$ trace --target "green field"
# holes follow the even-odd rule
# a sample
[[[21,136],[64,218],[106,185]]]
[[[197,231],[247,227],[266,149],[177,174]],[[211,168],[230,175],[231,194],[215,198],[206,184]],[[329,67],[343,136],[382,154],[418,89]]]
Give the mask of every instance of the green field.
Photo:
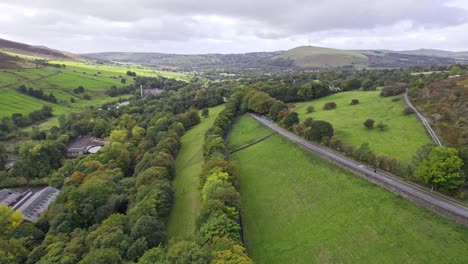
[[[272,58],[275,59],[281,58],[284,59],[292,59],[296,66],[305,67],[338,67],[348,65],[352,65],[355,67],[366,67],[368,64],[368,58],[362,52],[354,50],[342,50],[310,46],[304,46],[300,47],[294,48]]]
[[[195,230],[195,221],[201,208],[201,197],[199,191],[199,174],[201,173],[204,162],[203,154],[204,134],[212,125],[219,112],[225,108],[221,105],[213,108],[209,108],[209,118],[202,118],[201,123],[187,131],[181,138],[182,146],[176,158],[176,176],[173,182],[175,200],[168,223],[168,238],[184,238],[193,235]]]
[[[295,111],[298,112],[301,122],[308,117],[312,117],[316,120],[324,120],[330,122],[333,126],[335,131],[335,135],[346,143],[358,147],[363,143],[368,142],[376,154],[384,154],[402,160],[410,160],[419,148],[423,145],[431,142],[422,125],[415,115],[404,115],[403,112],[405,106],[402,100],[392,101],[392,99],[401,97],[383,97],[379,96],[379,91],[368,92],[355,91],[351,92],[343,92],[308,102],[296,103]],[[381,131],[377,128],[369,130],[362,124],[369,118],[375,120],[374,126],[381,122],[388,125],[386,131]],[[328,102],[335,102],[338,108],[331,110],[322,110],[323,105]],[[307,115],[306,110],[307,106],[313,106],[315,111]],[[354,105],[350,105],[351,99],[358,99],[360,104]]]
[[[452,221],[439,216],[356,176],[325,160],[298,147],[278,134],[266,140],[233,154],[231,158],[238,170],[241,178],[240,185],[244,241],[250,255],[257,264],[294,263],[468,263],[468,229]],[[242,145],[269,133],[269,130],[248,116],[241,117],[229,136],[229,147]]]
[[[189,80],[191,76],[183,73],[160,71],[146,68],[136,65],[127,65],[122,67],[105,65],[87,64],[80,62],[56,61],[49,61],[53,64],[66,64],[65,68],[43,67],[35,69],[12,69],[0,70],[0,96],[1,100],[0,109],[0,117],[9,116],[14,113],[19,113],[26,114],[39,109],[44,105],[48,105],[54,108],[54,115],[58,115],[73,112],[78,112],[90,107],[99,107],[106,103],[118,101],[120,97],[123,99],[129,98],[130,94],[116,97],[110,97],[104,93],[113,85],[120,87],[124,85],[120,82],[121,77],[128,79],[125,85],[133,84],[133,78],[126,75],[127,70],[135,71],[139,76],[145,76],[152,77],[161,76],[183,80]],[[55,104],[40,100],[33,97],[22,94],[15,90],[21,85],[37,89],[42,89],[46,94],[51,93],[57,98],[59,102]],[[79,86],[83,86],[87,95],[91,96],[91,100],[85,100],[82,94],[74,94],[72,90]],[[72,97],[76,102],[70,103]],[[48,122],[56,123],[56,119]],[[49,123],[43,126],[48,127]]]

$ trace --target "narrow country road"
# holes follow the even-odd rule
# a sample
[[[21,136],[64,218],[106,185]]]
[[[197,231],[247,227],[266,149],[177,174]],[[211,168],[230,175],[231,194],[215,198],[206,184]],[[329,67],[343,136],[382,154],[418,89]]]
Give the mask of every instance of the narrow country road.
[[[342,155],[317,144],[315,144],[292,133],[278,126],[273,122],[263,117],[253,114],[248,114],[258,121],[285,137],[309,150],[313,151],[322,156],[332,160],[340,164],[345,168],[352,171],[358,172],[385,184],[410,194],[430,205],[425,207],[434,211],[435,211],[434,207],[439,207],[457,216],[455,220],[459,221],[468,226],[468,208],[462,205],[415,186],[411,184],[390,176],[367,166],[359,163]],[[450,217],[452,215],[443,214]],[[383,187],[390,189],[384,186]]]
[[[403,95],[403,99],[406,105],[414,111],[414,112],[421,121],[425,128],[427,132],[431,138],[434,143],[439,146],[442,146],[441,140],[439,139],[437,135],[431,127],[426,119],[414,106],[410,101],[407,95],[408,90],[407,89]]]

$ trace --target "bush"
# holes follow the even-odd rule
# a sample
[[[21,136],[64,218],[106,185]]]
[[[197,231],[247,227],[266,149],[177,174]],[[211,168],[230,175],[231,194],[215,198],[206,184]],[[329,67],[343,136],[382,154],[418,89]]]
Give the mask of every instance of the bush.
[[[325,110],[335,109],[337,106],[335,102],[330,102],[326,103],[323,107],[324,111]]]
[[[382,131],[384,131],[388,126],[385,124],[381,122],[377,125],[377,129],[378,128]]]
[[[408,87],[407,84],[403,83],[394,83],[396,84],[386,86],[382,88],[381,93],[380,95],[384,97],[393,96],[403,93],[407,88]]]
[[[305,127],[311,127],[314,121],[315,120],[311,117],[309,117],[305,119],[303,124],[304,124]]]
[[[306,108],[306,112],[309,113],[313,112],[314,111],[314,107],[313,106],[309,106]]]
[[[368,119],[363,123],[366,128],[371,129],[374,127],[374,122],[376,122],[372,119]]]
[[[78,94],[79,93],[84,93],[85,91],[84,87],[82,86],[78,86],[77,88],[73,90],[73,92]]]
[[[352,99],[351,103],[349,104],[351,105],[355,105],[359,103],[359,100],[357,99]]]
[[[404,115],[409,115],[414,113],[414,110],[412,108],[408,107],[406,107],[403,112]]]
[[[289,112],[281,119],[280,124],[281,125],[286,128],[290,129],[293,125],[299,123],[299,121],[298,114],[295,112],[291,112],[287,111]]]

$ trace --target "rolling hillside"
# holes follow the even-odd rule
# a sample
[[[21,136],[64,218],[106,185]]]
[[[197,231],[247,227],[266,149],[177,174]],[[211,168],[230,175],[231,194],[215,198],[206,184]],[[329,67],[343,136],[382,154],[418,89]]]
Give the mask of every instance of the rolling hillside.
[[[417,49],[419,50],[414,50],[400,51],[399,53],[411,55],[433,56],[441,57],[445,57],[458,59],[460,58],[464,59],[468,59],[468,52],[456,52],[440,50],[432,49]]]
[[[308,68],[344,68],[349,69],[372,68],[391,68],[408,67],[418,65],[444,64],[449,65],[461,62],[468,62],[467,52],[455,52],[431,50],[402,51],[380,50],[344,50],[310,46],[302,46],[286,51],[245,53],[246,54],[199,54],[195,55],[152,53],[112,52],[81,54],[85,57],[121,62],[142,63],[162,66],[179,67],[187,69],[247,71],[257,70],[274,71]]]
[[[0,39],[0,51],[39,58],[45,59],[49,59],[71,61],[76,61],[80,59],[79,55],[75,55],[70,53],[52,49],[42,46],[34,46],[26,44],[3,39]]]
[[[111,61],[133,63],[141,63],[161,66],[176,67],[187,69],[202,69],[247,70],[275,68],[281,69],[293,66],[292,61],[280,59],[273,59],[271,58],[282,53],[281,51],[278,52],[258,52],[242,54],[203,54],[193,55],[175,54],[153,53],[125,52],[107,52],[99,53],[81,54],[85,57]]]
[[[18,56],[14,56],[3,52],[0,52],[0,69],[14,69],[29,68],[34,67],[34,63],[28,60],[22,58]]]
[[[309,46],[305,46],[303,47],[298,47],[287,51],[279,55],[272,58],[273,59],[292,59],[296,66],[303,67],[331,67],[331,68],[351,65],[362,66],[368,66],[368,59],[365,55],[358,51],[348,50],[342,50]]]

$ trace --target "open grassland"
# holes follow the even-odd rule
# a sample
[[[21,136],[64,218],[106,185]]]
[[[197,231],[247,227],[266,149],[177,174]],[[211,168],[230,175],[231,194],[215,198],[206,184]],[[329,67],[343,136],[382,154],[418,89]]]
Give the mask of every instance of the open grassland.
[[[187,131],[181,138],[182,147],[176,158],[176,176],[173,182],[175,200],[168,223],[168,238],[183,238],[193,235],[195,230],[195,221],[199,213],[201,205],[201,198],[199,190],[199,174],[201,173],[204,162],[203,153],[204,136],[206,131],[211,127],[217,115],[225,106],[218,106],[209,109],[209,118],[201,118],[201,123]]]
[[[279,135],[275,135],[266,140],[233,154],[231,158],[240,173],[243,231],[245,243],[249,254],[257,264],[295,263],[467,263],[468,229],[409,202],[321,158],[302,149]],[[268,129],[262,126],[250,117],[241,117],[229,136],[229,144],[242,145],[269,133]]]
[[[335,131],[335,135],[345,143],[358,147],[363,143],[367,142],[376,154],[384,154],[402,160],[409,160],[421,146],[431,142],[422,125],[415,115],[404,115],[403,112],[405,106],[402,100],[392,101],[395,97],[381,97],[378,91],[368,92],[352,91],[354,92],[343,92],[308,102],[297,103],[295,110],[299,115],[301,122],[308,117],[312,117],[316,120],[324,120],[330,122],[333,126]],[[338,105],[336,109],[328,110],[323,110],[322,107],[326,102],[334,102]],[[362,124],[369,118],[375,120],[374,129],[368,129]],[[384,131],[380,131],[376,126],[381,122],[388,126]],[[306,113],[307,106],[313,106],[315,111],[311,113]],[[360,104],[354,105],[350,105],[351,99],[358,99]]]

